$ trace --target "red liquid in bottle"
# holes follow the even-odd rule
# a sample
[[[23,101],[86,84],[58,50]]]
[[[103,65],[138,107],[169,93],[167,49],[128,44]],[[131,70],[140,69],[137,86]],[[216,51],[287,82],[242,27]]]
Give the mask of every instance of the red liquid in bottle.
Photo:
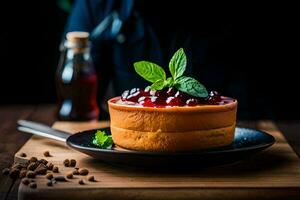
[[[97,76],[89,53],[89,49],[84,39],[82,43],[77,44],[83,40],[77,41],[70,43],[66,43],[67,49],[63,55],[62,53],[62,59],[56,74],[56,83],[58,102],[57,106],[56,115],[59,120],[77,121],[94,120],[98,119],[99,115],[99,108],[97,102]]]
[[[59,90],[58,101],[57,115],[60,120],[80,120],[78,121],[86,120],[90,120],[97,119],[99,115],[99,109],[97,103],[97,75],[90,75],[85,77],[81,77],[69,84],[58,83],[57,85]]]

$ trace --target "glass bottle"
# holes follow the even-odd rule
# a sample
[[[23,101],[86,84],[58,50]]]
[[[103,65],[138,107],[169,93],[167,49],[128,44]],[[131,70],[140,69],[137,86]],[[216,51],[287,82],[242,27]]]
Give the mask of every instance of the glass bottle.
[[[97,102],[97,76],[90,53],[89,33],[85,32],[70,32],[66,35],[67,39],[64,44],[64,48],[61,55],[56,74],[57,104],[56,115],[59,120],[77,121],[94,120],[98,119],[99,115],[99,108]]]

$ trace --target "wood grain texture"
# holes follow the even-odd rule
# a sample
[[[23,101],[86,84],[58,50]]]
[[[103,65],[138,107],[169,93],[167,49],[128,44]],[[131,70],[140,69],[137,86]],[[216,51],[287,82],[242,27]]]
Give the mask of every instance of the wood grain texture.
[[[197,171],[167,172],[154,172],[125,168],[111,166],[68,148],[64,143],[54,141],[34,136],[16,154],[15,159],[20,159],[18,156],[20,152],[26,152],[29,156],[36,156],[39,158],[44,158],[42,154],[44,150],[49,150],[53,157],[47,159],[60,167],[60,174],[64,175],[73,169],[64,167],[62,161],[66,158],[75,158],[78,162],[78,167],[87,167],[90,171],[90,175],[96,176],[97,182],[88,182],[85,177],[77,176],[66,183],[59,183],[51,187],[46,186],[46,180],[44,176],[37,177],[38,189],[31,189],[21,184],[19,188],[19,199],[84,199],[132,199],[244,199],[300,199],[300,161],[283,136],[272,122],[268,121],[262,121],[258,123],[256,128],[262,129],[276,137],[277,141],[272,147],[257,155],[235,165],[208,169],[204,169]],[[67,131],[74,132],[87,129],[108,126],[107,122],[101,123],[83,124],[63,122],[58,122],[54,124],[55,128]],[[86,185],[78,185],[79,178],[85,179]]]
[[[53,105],[26,105],[16,105],[12,106],[1,106],[0,109],[0,170],[11,165],[14,159],[14,155],[31,136],[30,134],[19,133],[16,129],[16,121],[19,119],[25,119],[32,120],[51,125],[55,120],[53,113],[54,107]],[[0,175],[0,200],[4,199],[8,200],[17,199],[17,195],[19,184],[19,180],[14,181],[7,176]]]

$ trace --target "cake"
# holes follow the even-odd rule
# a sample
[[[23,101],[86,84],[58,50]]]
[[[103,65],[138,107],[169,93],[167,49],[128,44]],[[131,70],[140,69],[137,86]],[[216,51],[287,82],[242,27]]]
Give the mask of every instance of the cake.
[[[153,85],[160,80],[151,80],[144,77],[141,69],[150,74],[157,69],[149,71],[144,63],[141,65],[135,64],[135,70],[148,81],[153,82],[153,84],[145,89],[135,88],[123,92],[122,96],[115,97],[108,101],[111,123],[110,127],[113,140],[117,146],[127,149],[139,151],[162,152],[175,152],[200,150],[225,146],[230,145],[233,141],[236,123],[237,100],[229,97],[222,96],[213,91],[208,93],[203,85],[189,77],[178,77],[178,74],[182,76],[183,72],[172,73],[172,66],[170,69],[173,79],[166,79],[164,74],[160,75],[164,82],[162,83],[163,87]],[[172,59],[169,64],[172,65]]]

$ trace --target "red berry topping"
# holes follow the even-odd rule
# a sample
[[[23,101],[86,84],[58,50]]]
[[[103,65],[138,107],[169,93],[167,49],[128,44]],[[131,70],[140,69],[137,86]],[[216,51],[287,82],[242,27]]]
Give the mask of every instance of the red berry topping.
[[[233,101],[233,99],[221,96],[215,91],[211,91],[207,98],[198,98],[190,95],[186,93],[180,91],[175,88],[164,88],[163,90],[157,91],[151,90],[150,86],[144,89],[134,88],[129,91],[129,90],[124,91],[121,97],[122,101],[130,105],[139,105],[147,107],[161,107],[186,106],[209,105],[221,105],[229,103]]]
[[[194,98],[191,98],[186,101],[186,105],[191,106],[195,106],[199,104],[199,101],[198,100]]]
[[[166,102],[168,106],[183,106],[184,104],[181,99],[177,97],[174,97],[170,96],[172,97],[168,97],[166,101]]]

